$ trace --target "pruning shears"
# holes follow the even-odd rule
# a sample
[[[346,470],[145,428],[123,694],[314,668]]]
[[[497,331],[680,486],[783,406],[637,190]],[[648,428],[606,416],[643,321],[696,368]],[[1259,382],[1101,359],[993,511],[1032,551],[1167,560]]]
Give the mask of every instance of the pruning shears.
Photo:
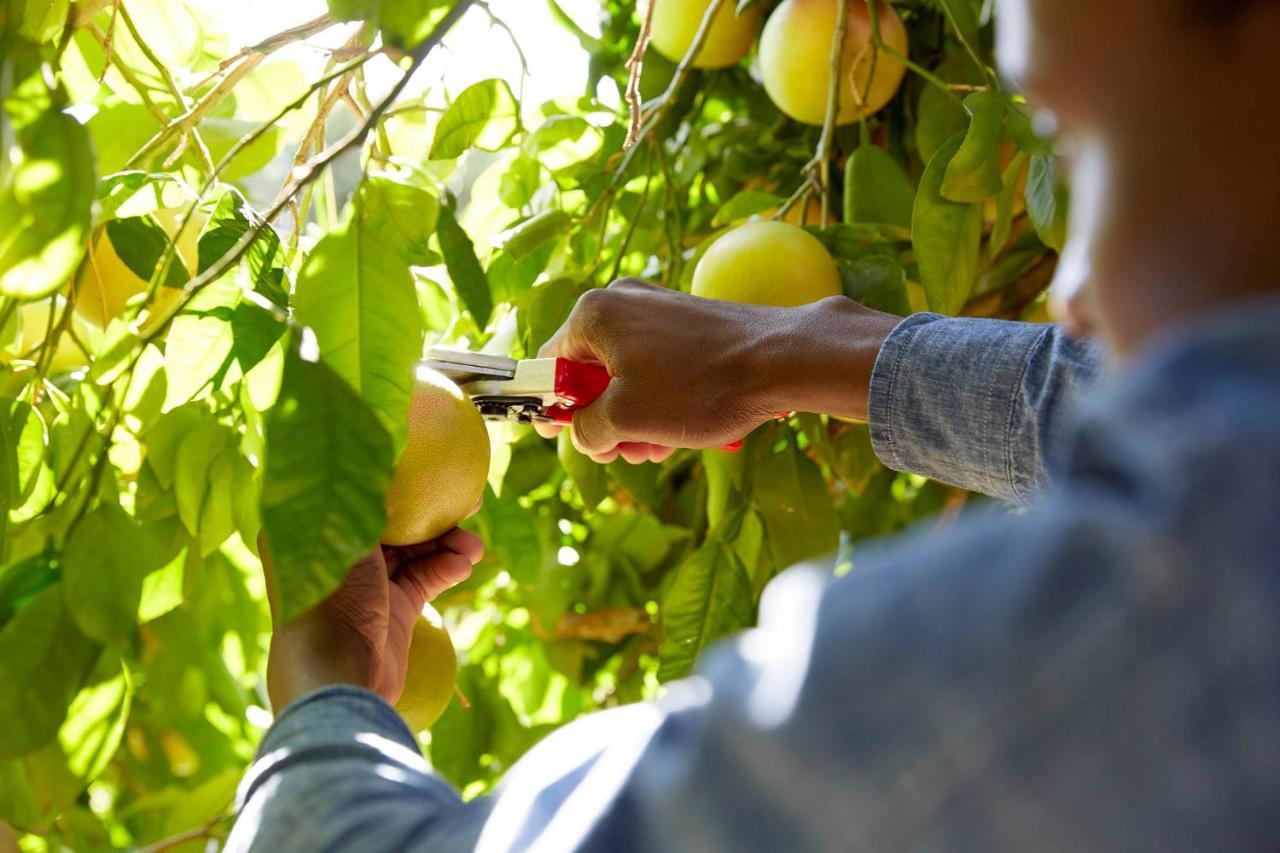
[[[591,404],[605,391],[612,379],[604,366],[557,357],[525,359],[519,360],[504,356],[435,346],[429,350],[422,366],[438,371],[460,386],[468,395],[484,418],[493,421],[512,421],[526,424],[541,423],[571,425],[574,412]],[[743,441],[736,441],[721,448],[725,450],[739,450]]]

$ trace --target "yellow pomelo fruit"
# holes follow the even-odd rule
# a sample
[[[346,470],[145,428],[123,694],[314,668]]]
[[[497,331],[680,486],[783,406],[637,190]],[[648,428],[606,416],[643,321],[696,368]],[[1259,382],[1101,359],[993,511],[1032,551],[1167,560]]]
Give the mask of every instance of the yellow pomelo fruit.
[[[757,5],[739,17],[736,12],[736,0],[728,0],[722,4],[714,17],[706,40],[693,62],[693,67],[706,69],[728,67],[741,61],[748,53],[760,30],[761,18],[761,6]],[[652,45],[661,55],[679,63],[692,45],[710,0],[653,0],[655,4],[653,12]]]
[[[783,0],[765,24],[759,47],[759,66],[765,89],[778,108],[796,121],[821,126],[826,116],[831,48],[838,12],[837,0]],[[859,0],[848,3],[847,26],[842,57],[837,124],[847,124],[880,111],[896,94],[906,73],[904,64],[880,50],[874,61],[874,79],[867,85],[872,73],[871,22],[867,4]],[[878,2],[878,20],[882,42],[904,55],[908,55],[908,38],[905,26],[891,4]]]
[[[35,349],[51,332],[51,325],[61,321],[66,300],[59,294],[39,301],[22,305],[22,331],[19,352],[26,354]],[[70,336],[71,331],[86,345],[92,346],[92,334],[86,322],[78,316],[72,316],[70,329],[61,336],[51,362],[50,373],[55,374],[69,372],[87,364],[86,355]]]
[[[408,437],[386,496],[387,523],[382,542],[394,546],[416,544],[434,539],[450,530],[466,517],[483,493],[490,459],[489,437],[483,419],[470,400],[457,385],[438,372],[423,370],[417,378],[408,415]]]
[[[414,733],[427,729],[436,722],[446,709],[454,693],[457,671],[457,661],[454,647],[438,613],[428,605],[414,627],[408,655],[405,687],[394,707]]]
[[[700,259],[694,271],[691,290],[694,295],[742,303],[786,307],[805,304],[842,293],[839,271],[833,259],[818,239],[800,227],[780,221],[752,221],[737,227],[717,238]]]
[[[122,312],[127,301],[147,288],[147,281],[133,272],[120,257],[103,226],[90,243],[87,261],[79,281],[75,310],[81,317],[103,328]],[[177,251],[189,274],[195,275],[198,265],[198,239],[206,217],[197,211],[177,239]],[[182,207],[156,210],[154,215],[169,236],[176,234],[186,210]],[[155,314],[178,297],[178,289],[161,286],[151,309]]]

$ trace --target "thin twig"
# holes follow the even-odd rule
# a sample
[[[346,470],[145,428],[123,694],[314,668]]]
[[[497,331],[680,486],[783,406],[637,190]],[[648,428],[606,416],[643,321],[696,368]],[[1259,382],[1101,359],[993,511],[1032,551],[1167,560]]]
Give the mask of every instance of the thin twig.
[[[657,0],[649,0],[644,18],[633,50],[625,65],[628,70],[628,79],[625,96],[629,109],[629,126],[624,149],[629,149],[637,143],[641,127],[641,114],[643,109],[640,90],[640,84],[644,57],[651,39],[653,16]]]
[[[136,44],[161,77],[180,108],[184,113],[190,110],[190,105],[185,95],[167,65],[159,58],[141,35],[122,2],[115,3],[116,16],[122,20]],[[212,171],[214,166],[210,152],[200,135],[197,127],[189,127],[186,133],[194,146],[207,173]],[[176,154],[172,159],[176,162]]]
[[[374,109],[364,121],[345,136],[300,168],[302,172],[285,187],[255,225],[247,229],[238,242],[211,266],[188,282],[183,288],[183,297],[170,306],[165,315],[142,340],[143,344],[149,343],[160,336],[176,316],[197,293],[231,269],[244,255],[261,234],[290,202],[299,190],[316,180],[326,167],[343,154],[361,145],[374,125],[402,92],[410,79],[426,57],[440,42],[444,36],[471,6],[475,0],[460,0],[445,16],[427,38],[410,52],[410,65],[388,94]]]
[[[828,96],[823,127],[813,159],[806,168],[812,175],[816,171],[821,201],[820,225],[825,228],[828,220],[830,201],[830,152],[840,105],[841,82],[841,69],[847,31],[849,0],[837,0],[837,10],[836,23],[830,46],[828,76]]]
[[[946,17],[954,30],[958,40],[971,59],[994,89],[999,89],[998,79],[992,70],[981,58],[961,28],[951,6],[952,0],[940,0],[940,4]]]
[[[108,63],[114,65],[125,81],[133,87],[148,110],[162,124],[169,121],[169,116],[155,104],[150,95],[150,88],[141,81],[130,67],[107,49],[108,41],[106,36],[96,24],[91,23],[85,28],[90,35],[103,46],[108,61],[104,66],[104,73]]]

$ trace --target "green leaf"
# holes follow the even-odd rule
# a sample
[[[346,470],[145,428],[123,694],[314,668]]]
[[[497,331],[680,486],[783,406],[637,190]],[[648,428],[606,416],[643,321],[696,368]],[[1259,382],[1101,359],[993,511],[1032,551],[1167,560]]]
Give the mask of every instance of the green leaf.
[[[1059,178],[1057,159],[1050,155],[1035,154],[1031,158],[1025,196],[1028,214],[1039,237],[1046,246],[1061,252],[1066,242],[1068,218],[1069,198],[1065,183]]]
[[[573,446],[569,430],[562,430],[558,437],[558,455],[564,469],[576,487],[587,509],[595,509],[608,493],[608,473],[606,467],[595,462],[580,452]]]
[[[548,243],[569,231],[574,222],[573,216],[559,210],[551,210],[536,215],[499,235],[494,245],[517,260],[523,260]]]
[[[234,310],[241,300],[241,291],[233,276],[223,276],[196,293],[172,322],[165,349],[166,395],[165,410],[171,409],[220,389],[226,380],[239,378],[239,373],[233,374],[235,338],[231,320]]]
[[[567,318],[578,299],[587,288],[580,282],[567,278],[557,278],[531,288],[527,294],[518,318],[527,353],[535,353],[549,339]]]
[[[284,278],[284,261],[281,243],[274,229],[264,224],[259,216],[248,204],[238,191],[229,190],[222,195],[210,216],[200,236],[198,244],[198,271],[203,272],[215,265],[222,257],[233,249],[251,228],[260,229],[241,261],[247,268],[252,290],[280,307],[289,305]]]
[[[738,193],[719,208],[712,220],[712,227],[720,228],[748,218],[748,217],[781,207],[786,201],[775,194],[756,190],[745,190]]]
[[[736,551],[718,538],[711,538],[676,570],[675,578],[662,601],[663,642],[660,651],[659,679],[665,681],[689,675],[699,655],[714,641],[730,633],[749,626],[755,616],[751,581]]]
[[[846,296],[869,308],[901,316],[911,313],[908,295],[906,291],[906,274],[901,264],[894,258],[882,255],[872,255],[851,263],[840,263],[843,288]]]
[[[387,44],[407,49],[416,46],[429,36],[444,17],[444,13],[456,5],[454,0],[382,0],[379,18],[380,29]]]
[[[839,523],[833,502],[818,466],[789,439],[781,449],[767,446],[765,441],[757,440],[747,447],[753,453],[755,502],[764,523],[769,560],[774,571],[781,571],[797,563],[833,552],[838,544]]]
[[[429,247],[429,242],[437,227],[440,205],[436,196],[423,188],[406,183],[386,173],[367,176],[358,200],[366,228],[375,228],[383,231],[383,240],[401,254],[407,264],[426,266],[438,263],[438,255]]]
[[[962,307],[973,288],[978,266],[983,223],[981,206],[953,202],[942,196],[941,189],[948,166],[963,142],[963,136],[957,135],[939,150],[924,172],[914,206],[912,225],[912,242],[930,310],[952,315]]]
[[[39,415],[28,403],[8,397],[0,397],[0,511],[4,512],[22,505],[34,487],[42,469],[45,450],[45,428]],[[4,521],[0,517],[0,528]]]
[[[63,577],[63,594],[68,612],[85,635],[101,642],[118,642],[128,637],[135,628],[144,578],[165,563],[165,556],[157,545],[125,511],[116,505],[105,503],[84,516],[65,544],[61,557]]]
[[[116,253],[129,269],[145,282],[150,280],[156,270],[163,255],[172,243],[167,233],[151,216],[147,215],[109,220],[106,226],[106,233]],[[163,286],[180,287],[191,278],[179,254],[174,251]]]
[[[4,626],[12,616],[24,607],[41,592],[58,581],[61,575],[53,554],[41,553],[4,568],[0,570],[0,627]]]
[[[506,82],[497,78],[480,81],[467,88],[451,103],[436,129],[436,134],[428,157],[433,160],[452,159],[460,156],[473,146],[490,152],[498,150],[506,145],[519,127],[519,107]]]
[[[447,269],[454,288],[478,328],[482,329],[487,326],[493,310],[493,304],[490,284],[475,253],[474,244],[458,222],[451,206],[443,206],[440,211],[437,234],[439,238]]]
[[[91,208],[94,198],[94,170],[87,132],[76,120],[61,112],[48,111],[17,133],[18,162],[0,162],[0,207],[8,221],[0,235],[0,294],[27,300],[38,298],[52,292],[72,276],[84,253],[89,229]],[[5,150],[0,157],[7,161],[11,154]]]
[[[844,222],[849,223],[887,224],[910,229],[915,191],[904,169],[890,153],[877,146],[868,144],[861,146],[848,158],[845,175]]]
[[[965,108],[972,118],[963,142],[947,166],[940,193],[949,200],[964,203],[974,203],[997,195],[1003,187],[1000,159],[1000,151],[1006,104],[1002,96],[991,92],[976,92],[965,98]]]
[[[122,741],[133,692],[132,680],[117,654],[109,652],[103,654],[86,684],[75,696],[54,741],[25,757],[23,763],[34,794],[46,813],[59,813],[72,805],[90,783],[104,771]]]
[[[1008,242],[1011,235],[1016,202],[1019,196],[1020,180],[1028,164],[1028,155],[1024,152],[1019,152],[1011,161],[1002,175],[1002,189],[997,198],[997,210],[988,245],[988,256],[995,258]]]
[[[303,341],[309,361],[291,339],[286,354],[279,398],[266,419],[266,460],[263,478],[262,521],[274,570],[273,580],[283,621],[291,619],[323,600],[341,583],[353,562],[376,544],[386,524],[385,493],[389,485],[394,461],[390,437],[373,411],[331,367],[313,357],[314,342]]]
[[[397,457],[407,435],[407,413],[414,386],[414,365],[422,356],[423,332],[413,278],[399,248],[397,227],[393,226],[395,207],[383,201],[368,202],[388,192],[398,192],[393,182],[378,180],[365,183],[356,195],[350,220],[343,228],[324,237],[312,251],[300,275],[294,299],[297,320],[314,330],[324,361],[366,401],[392,439]]]
[[[23,754],[39,747],[53,739],[67,716],[70,705],[98,656],[100,646],[81,633],[64,606],[61,583],[42,591],[0,630],[0,682],[21,688],[0,691],[0,718],[5,722],[0,728],[0,757]]]

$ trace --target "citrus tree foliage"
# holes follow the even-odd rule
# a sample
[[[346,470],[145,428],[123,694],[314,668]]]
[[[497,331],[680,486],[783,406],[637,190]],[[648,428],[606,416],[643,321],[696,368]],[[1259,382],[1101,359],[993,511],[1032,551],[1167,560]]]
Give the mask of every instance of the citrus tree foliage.
[[[630,275],[686,289],[700,252],[721,231],[754,215],[800,217],[837,258],[847,295],[879,309],[1018,317],[1034,310],[1062,241],[1065,202],[1050,153],[1032,134],[1026,110],[991,73],[992,4],[973,0],[896,1],[910,36],[910,72],[896,99],[874,117],[826,131],[787,120],[744,64],[710,72],[680,67],[650,50],[637,83],[646,121],[628,148],[633,106],[598,93],[624,92],[643,16],[630,1],[602,0],[596,35],[548,0],[553,16],[590,52],[590,78],[580,98],[528,104],[498,78],[446,93],[406,82],[471,4],[462,0],[329,0],[330,15],[233,54],[212,22],[169,0],[0,0],[0,566],[0,816],[30,849],[126,846],[186,833],[197,842],[224,832],[234,788],[264,725],[263,668],[270,623],[258,534],[273,547],[281,618],[306,610],[335,587],[353,558],[375,545],[385,517],[382,496],[404,437],[412,363],[435,342],[532,356],[587,290]],[[762,426],[738,453],[682,451],[661,465],[598,464],[521,426],[496,426],[488,493],[473,525],[489,548],[471,580],[439,601],[462,657],[458,698],[424,741],[435,766],[470,795],[486,790],[535,740],[577,714],[652,696],[718,638],[752,624],[760,591],[781,568],[840,548],[847,570],[862,541],[958,506],[966,496],[878,464],[864,427],[803,413]],[[310,80],[275,51],[338,22],[353,22],[349,42]],[[390,92],[364,85],[373,61],[397,66]],[[122,296],[104,281],[136,280]]]

